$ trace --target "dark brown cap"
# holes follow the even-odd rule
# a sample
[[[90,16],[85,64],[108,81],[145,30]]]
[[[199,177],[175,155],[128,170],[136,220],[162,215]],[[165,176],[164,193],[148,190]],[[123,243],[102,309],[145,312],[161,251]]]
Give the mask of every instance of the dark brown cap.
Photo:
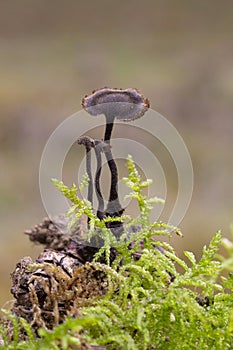
[[[94,147],[95,145],[94,140],[88,136],[82,136],[78,138],[77,142],[78,144],[86,146],[88,148]]]
[[[122,89],[113,89],[105,87],[101,89],[92,91],[92,94],[85,96],[82,101],[82,106],[89,114],[94,116],[98,115],[103,114],[107,117],[115,117],[120,120],[125,121],[129,121],[134,120],[143,116],[149,107],[149,101],[141,94],[136,89],[130,88],[124,90]]]

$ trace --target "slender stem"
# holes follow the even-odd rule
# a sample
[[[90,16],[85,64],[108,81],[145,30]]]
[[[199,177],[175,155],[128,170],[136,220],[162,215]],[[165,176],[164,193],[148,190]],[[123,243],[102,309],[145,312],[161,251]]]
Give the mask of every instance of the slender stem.
[[[121,206],[119,202],[118,193],[118,172],[117,167],[110,148],[108,148],[105,152],[105,154],[108,164],[111,174],[111,185],[106,214],[110,216],[120,216],[120,211],[122,210]]]
[[[109,142],[110,143],[111,136],[113,128],[115,118],[114,116],[108,117],[110,116],[106,116],[106,126],[104,140],[105,142]]]
[[[91,204],[93,208],[93,181],[91,167],[91,148],[94,146],[93,141],[90,137],[86,136],[81,136],[77,141],[78,144],[83,145],[85,146],[86,154],[86,170],[88,177],[88,193],[87,198],[90,203],[92,203]],[[87,221],[89,226],[90,219],[88,217]]]
[[[105,154],[111,174],[111,184],[109,198],[106,213],[106,215],[111,216],[120,216],[120,211],[122,210],[121,206],[119,202],[118,193],[118,172],[115,160],[114,161],[110,146],[105,150]],[[115,117],[116,116],[106,115],[106,125],[104,141],[108,144],[110,145],[110,141],[114,123]]]
[[[112,148],[108,147],[105,152],[105,154],[111,174],[111,185],[109,197],[106,212],[106,216],[115,217],[119,217],[123,214],[123,210],[119,201],[118,192],[118,172],[115,160],[114,159],[111,150],[111,149]],[[116,221],[105,225],[110,228],[114,235],[119,238],[122,235],[123,231],[123,223],[120,221]],[[109,147],[110,145],[110,139],[109,141],[108,139]]]
[[[95,147],[95,151],[97,163],[96,167],[95,182],[95,188],[96,194],[98,201],[97,217],[101,220],[104,216],[104,200],[101,192],[100,185],[100,177],[102,169],[102,163],[101,150],[99,145],[97,144]]]
[[[93,205],[93,181],[91,169],[91,147],[86,146],[86,169],[88,177],[88,193],[87,198],[89,202]]]
[[[106,210],[106,216],[115,217],[119,217],[122,215],[123,211],[122,207],[119,201],[118,192],[118,172],[117,167],[110,148],[105,152],[105,154],[111,173],[111,185],[109,198]],[[119,238],[123,233],[123,223],[119,220],[120,221],[110,222],[105,225],[112,231],[116,238]]]

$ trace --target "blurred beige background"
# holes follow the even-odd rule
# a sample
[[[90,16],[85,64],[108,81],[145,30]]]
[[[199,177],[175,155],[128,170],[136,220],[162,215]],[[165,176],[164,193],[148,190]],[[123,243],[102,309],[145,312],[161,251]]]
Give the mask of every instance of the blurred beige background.
[[[175,237],[172,241],[180,254],[184,249],[193,250],[199,257],[201,247],[207,243],[215,230],[222,228],[224,235],[229,235],[229,226],[232,220],[233,190],[232,186],[233,166],[232,156],[233,140],[233,63],[233,23],[232,19],[233,1],[197,0],[181,0],[109,1],[105,0],[91,1],[32,0],[8,1],[0,0],[0,217],[1,221],[0,244],[0,307],[10,298],[10,273],[19,259],[27,254],[36,257],[40,249],[32,245],[23,234],[24,230],[39,222],[46,215],[41,202],[38,181],[38,171],[41,154],[47,139],[60,122],[80,109],[80,99],[94,88],[106,86],[115,87],[137,87],[151,100],[151,107],[166,117],[177,129],[183,137],[192,157],[195,178],[193,197],[190,207],[180,226],[185,236],[182,240]]]

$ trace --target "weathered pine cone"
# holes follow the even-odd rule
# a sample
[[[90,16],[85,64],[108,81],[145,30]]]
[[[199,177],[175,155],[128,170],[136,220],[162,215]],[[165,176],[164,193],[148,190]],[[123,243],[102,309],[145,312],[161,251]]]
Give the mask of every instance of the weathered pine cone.
[[[12,308],[14,314],[27,320],[33,327],[36,330],[41,327],[51,329],[65,320],[67,316],[76,317],[80,316],[80,307],[101,296],[107,292],[108,286],[107,277],[101,264],[96,264],[91,262],[98,248],[84,245],[73,238],[77,235],[77,231],[72,234],[67,232],[66,226],[67,222],[65,218],[59,217],[59,221],[46,218],[41,224],[37,225],[31,230],[26,232],[32,241],[45,245],[46,247],[34,263],[30,257],[26,257],[20,260],[11,276],[12,278],[12,285],[11,292],[16,300]]]

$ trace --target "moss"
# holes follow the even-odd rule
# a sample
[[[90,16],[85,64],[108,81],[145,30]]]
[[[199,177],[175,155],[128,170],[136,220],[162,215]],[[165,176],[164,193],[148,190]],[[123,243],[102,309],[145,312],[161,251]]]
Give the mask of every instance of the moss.
[[[90,230],[85,234],[79,230],[81,245],[77,236],[70,234],[70,244],[66,239],[63,247],[45,242],[46,248],[35,263],[29,258],[23,258],[12,275],[13,283],[12,292],[16,299],[14,306],[1,321],[2,349],[158,349],[231,349],[233,345],[233,281],[232,272],[226,278],[222,274],[224,269],[233,270],[233,243],[222,238],[221,232],[216,232],[208,247],[204,247],[201,259],[198,262],[192,252],[185,252],[188,263],[179,258],[172,247],[161,239],[163,235],[181,234],[178,229],[162,222],[149,223],[149,214],[153,203],[160,203],[159,198],[149,199],[142,194],[145,187],[149,185],[150,181],[142,182],[130,157],[128,161],[129,177],[124,181],[131,190],[130,196],[137,200],[141,215],[136,220],[126,216],[118,218],[108,217],[100,221],[92,210],[90,203],[77,197],[77,188],[73,185],[70,189],[61,182],[53,181],[65,196],[73,202],[68,214],[71,218],[70,225],[77,222],[83,214],[89,217]],[[124,224],[124,233],[117,239],[106,224],[120,219]],[[94,240],[104,244],[96,249],[83,243]],[[218,251],[221,243],[226,249],[229,257],[223,257]],[[56,243],[59,235],[55,232]],[[87,254],[88,250],[92,250],[91,255]],[[82,249],[87,252],[82,255]]]

